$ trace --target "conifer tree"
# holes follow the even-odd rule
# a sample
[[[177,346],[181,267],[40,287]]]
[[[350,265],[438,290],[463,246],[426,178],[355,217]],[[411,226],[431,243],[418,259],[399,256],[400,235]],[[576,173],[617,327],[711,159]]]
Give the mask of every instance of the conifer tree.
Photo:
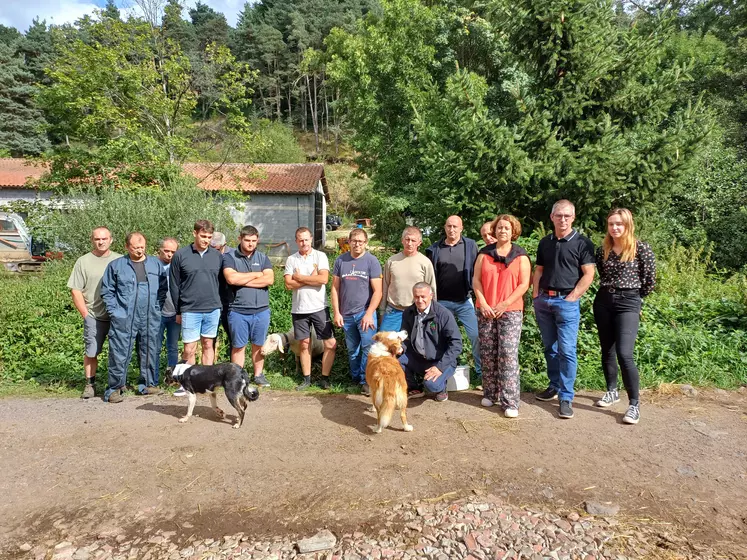
[[[24,66],[24,59],[15,53],[15,45],[0,42],[0,150],[7,150],[12,156],[36,155],[41,153],[49,147],[45,131],[45,121],[41,112],[37,107],[34,98],[36,90],[33,84],[33,76]]]

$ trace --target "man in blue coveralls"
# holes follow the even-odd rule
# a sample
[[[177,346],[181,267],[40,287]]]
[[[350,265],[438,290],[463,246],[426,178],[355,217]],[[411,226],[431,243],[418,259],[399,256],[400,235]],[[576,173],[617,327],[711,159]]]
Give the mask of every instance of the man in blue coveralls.
[[[162,310],[168,287],[165,269],[157,257],[146,256],[146,239],[140,232],[133,232],[126,237],[127,254],[111,262],[107,267],[102,280],[101,294],[111,319],[109,338],[108,384],[103,400],[113,403],[123,402],[122,390],[126,383],[128,367],[131,360],[133,342],[137,341],[139,350],[140,376],[138,382],[138,393],[147,395],[162,393],[157,386],[160,344],[158,339]]]

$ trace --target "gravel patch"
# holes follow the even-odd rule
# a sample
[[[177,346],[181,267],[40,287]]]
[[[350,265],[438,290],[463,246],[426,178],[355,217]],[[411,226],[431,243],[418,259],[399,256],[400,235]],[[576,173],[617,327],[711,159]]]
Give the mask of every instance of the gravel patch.
[[[529,508],[512,507],[496,496],[477,497],[448,502],[423,502],[395,506],[384,514],[381,529],[373,535],[359,532],[336,535],[325,529],[315,534],[278,536],[261,539],[242,533],[214,538],[199,539],[192,536],[181,543],[175,532],[161,530],[130,540],[122,534],[101,533],[95,538],[67,538],[65,542],[24,543],[18,546],[18,556],[46,560],[132,560],[274,559],[357,560],[369,559],[488,560],[592,560],[596,559],[625,560],[636,558],[675,558],[688,559],[737,558],[736,554],[689,542],[668,524],[614,515],[608,504],[600,517],[576,510],[560,514]],[[300,550],[315,551],[303,554]]]

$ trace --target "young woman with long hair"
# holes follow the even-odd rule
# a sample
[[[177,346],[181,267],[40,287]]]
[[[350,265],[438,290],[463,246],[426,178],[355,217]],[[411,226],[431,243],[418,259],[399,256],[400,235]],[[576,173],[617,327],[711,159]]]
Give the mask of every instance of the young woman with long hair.
[[[602,351],[602,363],[607,389],[602,398],[594,404],[599,407],[608,407],[619,402],[618,383],[618,361],[622,372],[623,382],[629,398],[629,406],[623,418],[623,423],[636,424],[640,420],[639,397],[639,373],[633,358],[634,347],[639,327],[642,299],[651,293],[655,286],[656,278],[656,267],[654,254],[648,244],[636,239],[632,213],[626,208],[614,208],[607,216],[607,232],[602,245],[596,251],[596,262],[600,277],[600,287],[593,304],[593,309]]]

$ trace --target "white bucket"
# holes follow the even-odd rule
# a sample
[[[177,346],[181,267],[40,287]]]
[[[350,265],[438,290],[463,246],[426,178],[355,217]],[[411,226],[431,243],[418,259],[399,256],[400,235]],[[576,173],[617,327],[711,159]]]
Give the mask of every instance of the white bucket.
[[[461,365],[456,367],[455,374],[447,382],[447,391],[461,391],[469,389],[470,381],[470,367],[467,365]]]

